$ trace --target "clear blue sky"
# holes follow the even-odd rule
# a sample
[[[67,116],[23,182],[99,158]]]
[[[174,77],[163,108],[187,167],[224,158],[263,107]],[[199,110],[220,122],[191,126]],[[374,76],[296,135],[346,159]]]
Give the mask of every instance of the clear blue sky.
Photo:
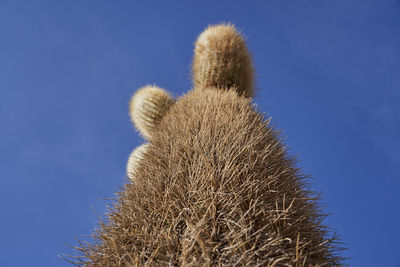
[[[335,227],[348,249],[344,254],[352,266],[400,266],[400,210],[399,206],[400,184],[399,168],[400,158],[400,1],[390,1],[224,1],[20,1],[2,0],[0,4],[0,200],[1,219],[0,266],[70,266],[56,255],[74,253],[68,244],[76,245],[75,237],[83,239],[94,230],[97,218],[91,206],[100,214],[104,213],[107,202],[124,182],[126,160],[131,150],[142,142],[129,121],[128,100],[136,88],[153,82],[179,96],[191,87],[189,72],[194,40],[207,25],[227,21],[235,23],[246,35],[256,68],[258,93],[255,100],[261,111],[272,116],[272,123],[282,130],[292,154],[298,155],[305,173],[315,176],[313,189],[322,191],[326,211],[333,214],[325,220],[327,224]]]

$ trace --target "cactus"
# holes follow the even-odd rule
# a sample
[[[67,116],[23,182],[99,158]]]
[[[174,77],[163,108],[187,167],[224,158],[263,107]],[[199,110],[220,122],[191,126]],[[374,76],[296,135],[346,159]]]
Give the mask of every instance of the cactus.
[[[233,25],[227,24],[223,25],[210,26],[199,36],[195,44],[195,54],[192,68],[194,84],[195,88],[204,88],[215,87],[225,89],[230,89],[234,86],[239,94],[249,97],[253,95],[253,69],[250,56],[243,38],[237,31]]]
[[[325,215],[319,210],[318,199],[308,188],[306,176],[302,175],[293,158],[289,155],[277,132],[251,102],[253,69],[244,41],[232,25],[219,25],[208,28],[199,38],[196,44],[193,65],[194,89],[175,102],[162,90],[152,87],[141,89],[133,98],[131,106],[132,121],[149,143],[133,152],[128,163],[128,175],[131,179],[124,187],[105,221],[95,233],[93,243],[84,243],[78,248],[82,254],[78,264],[90,266],[323,266],[341,265],[343,259],[338,255],[339,247],[334,238],[329,237],[329,229],[321,223]]]
[[[143,144],[135,149],[130,155],[128,159],[127,166],[127,177],[130,178],[133,183],[136,171],[140,163],[143,158],[143,154],[145,153],[149,145],[146,143],[147,144]]]
[[[175,102],[169,95],[166,91],[162,89],[155,86],[145,86],[137,91],[135,95],[132,98],[130,104],[130,112],[132,121],[139,131],[146,139],[150,139],[153,131],[163,116],[174,103]]]

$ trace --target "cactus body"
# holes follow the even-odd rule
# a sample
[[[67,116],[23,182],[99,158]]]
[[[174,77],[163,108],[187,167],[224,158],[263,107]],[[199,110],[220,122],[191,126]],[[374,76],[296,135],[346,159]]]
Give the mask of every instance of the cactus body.
[[[155,86],[145,86],[137,91],[135,95],[132,98],[130,104],[130,112],[132,120],[134,124],[141,133],[146,139],[150,139],[153,131],[163,116],[174,103],[175,101],[170,97],[166,91],[162,89]]]
[[[211,26],[204,31],[198,38],[195,44],[195,53],[192,70],[193,74],[193,79],[195,88],[204,88],[215,87],[227,90],[234,87],[239,94],[249,97],[253,95],[253,69],[250,55],[247,49],[244,39],[237,31],[233,25],[227,24],[223,25]]]
[[[143,154],[146,153],[147,150],[149,145],[147,144],[142,144],[142,145],[136,148],[130,155],[128,159],[127,166],[127,177],[131,179],[132,182],[134,182],[134,177],[140,162],[143,160]]]

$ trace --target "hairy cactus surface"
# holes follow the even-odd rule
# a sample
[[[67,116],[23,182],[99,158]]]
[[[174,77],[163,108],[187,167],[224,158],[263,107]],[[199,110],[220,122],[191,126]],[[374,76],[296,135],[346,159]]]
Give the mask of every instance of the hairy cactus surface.
[[[194,88],[184,96],[175,101],[165,91],[154,86],[141,89],[131,99],[131,111],[132,121],[148,142],[134,151],[129,158],[127,170],[129,179],[107,215],[107,219],[101,222],[95,233],[93,242],[81,244],[78,264],[90,266],[333,266],[342,264],[342,259],[338,254],[339,248],[322,221],[325,216],[319,209],[317,196],[308,189],[305,176],[301,174],[292,157],[288,155],[277,131],[270,126],[270,121],[257,111],[250,98],[253,93],[253,71],[250,57],[243,39],[232,25],[218,25],[207,28],[196,41],[193,65]]]

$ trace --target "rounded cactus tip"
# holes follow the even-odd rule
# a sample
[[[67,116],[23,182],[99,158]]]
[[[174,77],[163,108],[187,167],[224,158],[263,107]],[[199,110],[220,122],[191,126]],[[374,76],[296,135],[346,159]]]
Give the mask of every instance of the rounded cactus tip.
[[[246,46],[245,40],[232,24],[218,24],[220,25],[210,26],[200,34],[195,44],[195,50],[192,69],[193,75],[193,80],[195,88],[199,88],[216,87],[222,89],[229,89],[233,88],[241,95],[248,97],[252,97],[254,88],[253,79],[253,67],[251,57]]]
[[[143,159],[143,155],[147,150],[149,146],[149,144],[145,143],[147,144],[143,144],[132,151],[128,159],[127,166],[127,174],[128,178],[132,181],[134,181],[136,171],[139,164],[142,159]]]
[[[152,134],[158,124],[162,118],[169,109],[176,101],[163,89],[159,88],[155,86],[146,86],[141,88],[135,93],[130,102],[130,114],[132,122],[142,135],[147,139],[151,139]]]

